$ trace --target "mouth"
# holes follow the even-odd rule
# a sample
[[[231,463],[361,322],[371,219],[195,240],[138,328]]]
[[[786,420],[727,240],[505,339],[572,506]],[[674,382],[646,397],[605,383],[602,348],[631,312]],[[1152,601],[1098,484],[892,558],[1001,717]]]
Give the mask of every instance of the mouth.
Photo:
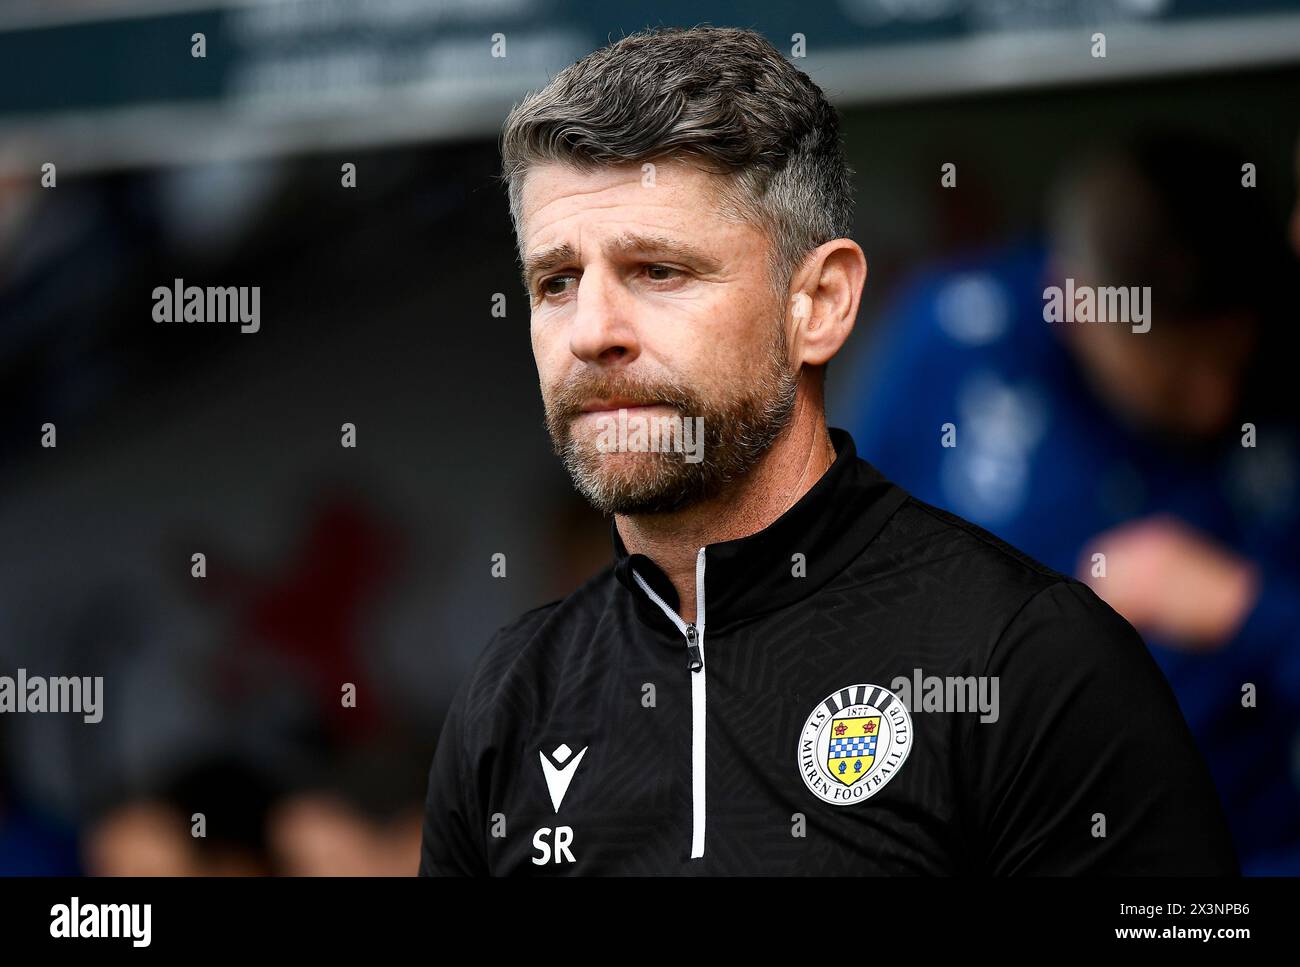
[[[581,414],[597,414],[615,412],[622,410],[631,411],[666,406],[662,403],[643,403],[620,398],[609,398],[607,399],[591,399],[584,402],[581,408]]]

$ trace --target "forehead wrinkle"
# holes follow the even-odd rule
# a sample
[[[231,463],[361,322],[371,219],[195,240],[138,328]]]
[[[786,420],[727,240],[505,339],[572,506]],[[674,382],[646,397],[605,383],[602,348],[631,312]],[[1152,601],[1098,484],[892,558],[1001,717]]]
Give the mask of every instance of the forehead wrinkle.
[[[683,172],[681,179],[661,179],[653,188],[647,189],[641,182],[640,172],[635,169],[629,171],[629,177],[611,181],[607,183],[563,190],[559,195],[546,200],[533,210],[524,206],[523,220],[533,219],[553,205],[584,196],[598,195],[633,187],[642,194],[635,202],[623,197],[596,201],[582,207],[583,212],[635,204],[669,208],[676,211],[695,211],[695,205],[689,198],[685,207],[680,202],[680,195],[690,190],[692,179],[701,175],[704,198],[714,213],[719,213],[718,204],[725,196],[725,180],[717,175],[668,161],[663,167],[674,172],[681,168]],[[536,190],[533,170],[526,173],[520,199]],[[580,175],[589,173],[581,169],[557,162],[552,165],[562,171]],[[611,168],[599,167],[599,171],[617,171],[619,166]],[[561,220],[575,213],[565,213]]]
[[[676,253],[700,262],[716,265],[718,261],[711,256],[701,247],[684,239],[657,232],[641,232],[628,230],[619,233],[606,244],[607,251],[614,253]]]
[[[603,243],[602,248],[605,254],[611,256],[637,253],[654,254],[678,254],[712,268],[719,267],[719,260],[697,244],[667,233],[652,231],[622,230]],[[527,256],[523,263],[523,278],[527,288],[530,279],[543,271],[567,263],[581,263],[580,250],[566,241],[542,249]]]

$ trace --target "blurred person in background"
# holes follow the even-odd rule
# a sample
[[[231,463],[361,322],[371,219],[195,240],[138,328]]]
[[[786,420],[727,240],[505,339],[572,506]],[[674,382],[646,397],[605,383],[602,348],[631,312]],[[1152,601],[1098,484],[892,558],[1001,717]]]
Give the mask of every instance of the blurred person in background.
[[[417,869],[423,812],[420,782],[412,782],[423,756],[424,741],[419,737],[390,730],[379,744],[338,751],[319,763],[315,775],[296,784],[273,804],[267,818],[267,836],[276,873],[291,876],[414,876]]]
[[[155,789],[118,795],[85,830],[83,846],[86,872],[97,876],[255,876],[273,872],[267,838],[267,817],[278,790],[263,771],[238,757],[220,752],[180,767]]]
[[[422,813],[418,801],[390,816],[372,816],[340,797],[326,793],[303,793],[286,799],[274,808],[268,829],[280,874],[292,876],[412,876],[416,872],[412,858],[419,855]]]
[[[255,757],[220,750],[179,766],[166,780],[139,790],[118,792],[105,803],[83,833],[85,872],[99,876],[414,876],[419,847],[422,815],[418,784],[408,789],[411,770],[398,771],[420,748],[394,734],[385,748],[331,749],[306,776],[300,772],[290,779],[254,761]],[[40,844],[27,828],[29,854]],[[65,866],[50,871],[80,872]]]
[[[963,515],[1058,570],[1075,573],[1140,630],[1173,687],[1217,783],[1246,875],[1300,874],[1300,585],[1295,548],[1300,540],[1297,428],[1275,345],[1295,312],[1282,295],[1296,268],[1256,190],[1243,184],[1244,153],[1195,136],[1156,132],[1092,156],[1064,172],[1051,196],[1048,242],[1029,240],[925,271],[908,287],[885,322],[843,419],[866,456],[916,496]],[[1047,289],[1150,286],[1146,323],[1046,321]],[[952,424],[956,445],[941,445],[945,424]]]

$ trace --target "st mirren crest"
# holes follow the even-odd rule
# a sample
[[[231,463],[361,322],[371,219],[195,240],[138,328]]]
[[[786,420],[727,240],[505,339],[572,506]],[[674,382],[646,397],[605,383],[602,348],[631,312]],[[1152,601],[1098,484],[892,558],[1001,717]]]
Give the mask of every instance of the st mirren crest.
[[[851,716],[832,719],[827,757],[823,765],[835,779],[847,786],[851,786],[867,776],[874,762],[881,717],[877,716]]]
[[[871,683],[846,686],[828,696],[812,710],[801,732],[798,749],[798,765],[806,785],[819,799],[837,805],[849,805],[865,801],[881,789],[900,769],[907,757],[913,739],[910,714],[902,702],[889,690]]]

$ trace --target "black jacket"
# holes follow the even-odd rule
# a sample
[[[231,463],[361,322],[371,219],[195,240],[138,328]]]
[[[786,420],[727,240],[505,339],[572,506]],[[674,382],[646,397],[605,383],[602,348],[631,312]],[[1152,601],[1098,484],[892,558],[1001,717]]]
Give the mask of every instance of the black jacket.
[[[1168,686],[1135,630],[1085,585],[1039,564],[974,525],[912,497],[858,456],[848,433],[831,430],[838,459],[802,499],[759,534],[699,549],[696,624],[681,623],[673,586],[650,558],[627,552],[614,528],[615,561],[569,597],[528,612],[497,632],[454,697],[429,775],[420,874],[1234,874],[1239,872],[1216,791]]]

